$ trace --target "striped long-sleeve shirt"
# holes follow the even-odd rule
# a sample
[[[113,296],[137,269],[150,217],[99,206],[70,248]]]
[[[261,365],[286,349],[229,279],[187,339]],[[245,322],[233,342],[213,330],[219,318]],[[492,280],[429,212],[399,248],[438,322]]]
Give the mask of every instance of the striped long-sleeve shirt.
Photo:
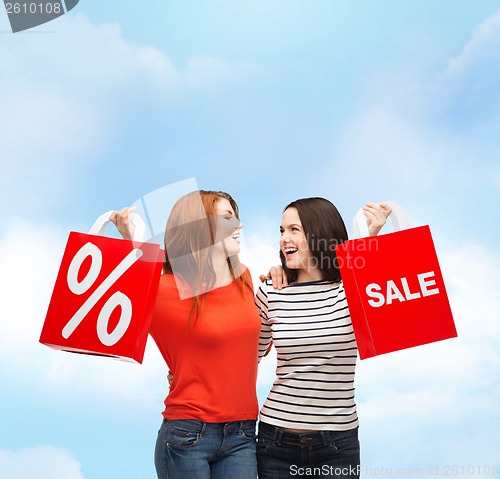
[[[354,398],[354,378],[357,350],[343,284],[326,281],[318,281],[294,284],[280,291],[273,289],[271,281],[267,280],[258,290],[256,300],[262,322],[259,346],[259,358],[263,357],[272,340],[277,351],[277,377],[260,413],[261,421],[283,428],[314,430],[347,430],[359,426]]]

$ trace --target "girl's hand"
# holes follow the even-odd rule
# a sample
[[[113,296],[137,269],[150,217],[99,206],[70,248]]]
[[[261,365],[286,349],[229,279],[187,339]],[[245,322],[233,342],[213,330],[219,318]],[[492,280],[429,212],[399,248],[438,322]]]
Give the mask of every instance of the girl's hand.
[[[285,271],[281,265],[277,266],[273,266],[268,273],[267,276],[261,275],[259,277],[262,283],[263,282],[270,277],[272,279],[272,283],[274,288],[280,290],[284,287],[288,286],[288,283]]]
[[[372,203],[367,203],[363,208],[364,213],[367,217],[367,222],[370,236],[376,236],[384,225],[392,210],[388,203],[382,203],[378,204]]]
[[[126,207],[119,211],[114,211],[110,216],[109,220],[114,223],[122,237],[127,240],[132,240],[133,238],[135,228],[132,223],[133,216],[134,216],[133,212],[135,209],[135,207]]]

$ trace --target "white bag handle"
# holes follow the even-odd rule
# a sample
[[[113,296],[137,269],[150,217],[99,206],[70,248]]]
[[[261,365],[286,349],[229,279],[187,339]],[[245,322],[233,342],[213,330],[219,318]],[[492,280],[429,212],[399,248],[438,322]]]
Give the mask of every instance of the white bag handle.
[[[87,234],[103,236],[107,225],[110,221],[110,217],[114,210],[111,210],[98,217],[93,226],[92,226]],[[134,230],[133,241],[144,242],[146,233],[146,226],[143,220],[137,213],[133,213],[131,217],[132,222],[135,226]]]
[[[391,217],[394,231],[398,231],[410,228],[410,223],[404,209],[398,204],[393,201],[386,201],[385,203],[389,204],[392,210]],[[366,216],[361,207],[355,216],[353,221],[354,233],[354,238],[366,237],[370,236]]]

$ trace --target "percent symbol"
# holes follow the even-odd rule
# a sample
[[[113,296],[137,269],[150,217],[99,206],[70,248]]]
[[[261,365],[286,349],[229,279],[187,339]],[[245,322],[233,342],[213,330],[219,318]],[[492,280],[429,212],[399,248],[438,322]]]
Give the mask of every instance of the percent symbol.
[[[132,316],[132,304],[129,297],[117,290],[106,302],[99,314],[97,322],[97,333],[100,341],[107,346],[111,346],[117,343],[123,336],[129,327]],[[71,291],[78,296],[87,292],[95,283],[101,271],[102,263],[102,254],[99,248],[92,243],[88,242],[77,252],[70,264],[67,274],[67,283]],[[110,289],[113,285],[144,253],[139,249],[133,249],[115,268],[94,291],[64,327],[62,331],[63,338],[68,339],[90,311],[96,304]],[[114,330],[109,334],[108,326],[111,314],[117,306],[121,307],[120,319]],[[82,280],[78,282],[78,273],[83,263],[90,255],[92,263],[88,272]]]

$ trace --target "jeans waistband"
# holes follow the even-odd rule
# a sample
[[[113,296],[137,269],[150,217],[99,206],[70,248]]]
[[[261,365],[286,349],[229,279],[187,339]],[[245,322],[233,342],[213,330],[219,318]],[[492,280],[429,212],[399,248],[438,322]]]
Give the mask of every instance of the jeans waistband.
[[[255,429],[256,421],[254,420],[248,420],[228,422],[213,423],[211,422],[205,422],[198,420],[191,419],[181,420],[172,420],[165,418],[163,420],[163,424],[167,423],[172,427],[186,429],[190,430],[194,432],[213,433],[236,431],[249,428]]]
[[[324,430],[313,432],[296,433],[287,431],[282,428],[261,422],[259,424],[259,436],[262,436],[276,444],[289,444],[303,446],[327,445],[344,436],[352,434],[353,430],[338,431]]]

